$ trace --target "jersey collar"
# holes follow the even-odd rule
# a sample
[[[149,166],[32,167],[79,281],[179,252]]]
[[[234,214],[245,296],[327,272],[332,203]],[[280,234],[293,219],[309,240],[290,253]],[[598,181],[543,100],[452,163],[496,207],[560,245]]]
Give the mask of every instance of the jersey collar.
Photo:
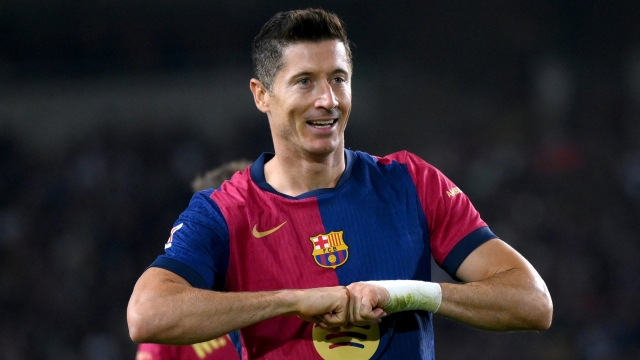
[[[264,174],[264,164],[276,155],[274,153],[266,152],[262,153],[258,159],[253,163],[250,169],[250,174],[253,181],[261,189],[289,199],[302,199],[319,196],[320,195],[333,192],[347,182],[350,178],[355,156],[354,151],[345,148],[345,170],[334,188],[326,188],[313,190],[294,197],[281,193],[274,189],[271,185],[267,183]]]

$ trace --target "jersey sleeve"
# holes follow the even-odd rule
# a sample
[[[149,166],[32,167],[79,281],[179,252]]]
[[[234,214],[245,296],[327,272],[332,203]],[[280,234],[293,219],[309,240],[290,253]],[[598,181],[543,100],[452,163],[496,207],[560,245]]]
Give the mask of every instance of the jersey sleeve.
[[[195,193],[186,210],[181,214],[171,230],[170,236],[165,246],[165,254],[158,257],[150,266],[163,268],[173,272],[187,280],[192,286],[205,289],[223,290],[229,257],[229,238],[227,225],[219,208],[209,196],[212,190]]]
[[[417,156],[408,152],[398,153],[399,160],[405,164],[416,186],[419,199],[426,217],[429,231],[430,246],[434,259],[452,278],[457,279],[455,274],[461,264],[472,251],[485,242],[497,237],[489,228],[464,192],[460,189],[440,171]]]

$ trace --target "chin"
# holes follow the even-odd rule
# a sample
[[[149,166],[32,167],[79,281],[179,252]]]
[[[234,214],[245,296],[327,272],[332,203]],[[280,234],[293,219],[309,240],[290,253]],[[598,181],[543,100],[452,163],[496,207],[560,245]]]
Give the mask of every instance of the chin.
[[[317,146],[308,146],[307,149],[308,152],[317,155],[329,155],[337,151],[341,148],[339,145],[335,144],[325,144],[323,145],[317,144]]]

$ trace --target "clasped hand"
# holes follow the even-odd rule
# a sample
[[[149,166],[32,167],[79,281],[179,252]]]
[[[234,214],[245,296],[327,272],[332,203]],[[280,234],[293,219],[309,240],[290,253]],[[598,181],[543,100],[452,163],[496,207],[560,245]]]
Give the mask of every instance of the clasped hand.
[[[301,291],[297,316],[304,320],[315,323],[322,328],[331,331],[336,331],[341,327],[362,326],[380,322],[383,317],[387,315],[382,308],[389,302],[389,292],[381,286],[359,282],[346,286],[342,286],[306,289]]]

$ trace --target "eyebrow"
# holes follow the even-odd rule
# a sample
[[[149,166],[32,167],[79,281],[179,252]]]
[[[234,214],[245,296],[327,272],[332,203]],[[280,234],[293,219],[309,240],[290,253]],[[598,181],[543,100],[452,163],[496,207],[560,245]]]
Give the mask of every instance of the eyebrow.
[[[299,72],[294,74],[290,76],[290,79],[299,78],[297,77],[313,75],[314,73],[315,72],[307,71],[301,71]],[[330,71],[330,75],[343,74],[348,75],[349,73],[348,71],[342,68],[337,68],[331,72]]]

